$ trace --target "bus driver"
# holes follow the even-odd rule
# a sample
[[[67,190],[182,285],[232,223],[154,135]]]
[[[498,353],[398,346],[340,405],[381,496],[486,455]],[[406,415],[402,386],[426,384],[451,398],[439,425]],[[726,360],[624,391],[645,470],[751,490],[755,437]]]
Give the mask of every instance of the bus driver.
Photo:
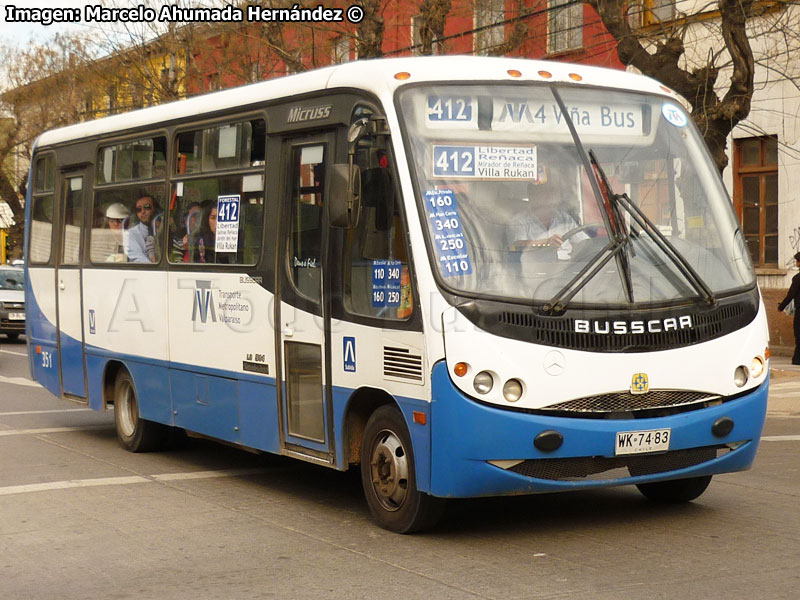
[[[524,206],[512,218],[507,230],[509,248],[518,251],[528,248],[549,247],[556,249],[559,260],[568,260],[572,247],[571,243],[562,239],[562,235],[579,226],[578,222],[564,207],[557,186],[548,184],[546,174],[537,181],[528,181],[527,186],[527,196],[523,198]],[[589,237],[583,232],[579,232],[570,238],[577,242]]]

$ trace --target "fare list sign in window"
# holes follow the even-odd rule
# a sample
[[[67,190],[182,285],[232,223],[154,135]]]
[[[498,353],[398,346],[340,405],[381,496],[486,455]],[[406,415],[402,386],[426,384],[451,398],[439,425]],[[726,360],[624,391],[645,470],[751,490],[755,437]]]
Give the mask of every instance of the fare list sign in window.
[[[462,276],[472,274],[472,266],[466,243],[455,194],[451,188],[425,191],[425,200],[430,226],[432,230],[437,260],[442,276],[447,277]]]

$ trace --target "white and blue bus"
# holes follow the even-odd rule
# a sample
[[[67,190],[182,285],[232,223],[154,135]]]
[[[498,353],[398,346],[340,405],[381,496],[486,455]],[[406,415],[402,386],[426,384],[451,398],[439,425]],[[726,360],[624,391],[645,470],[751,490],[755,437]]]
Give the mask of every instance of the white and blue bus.
[[[715,474],[747,469],[754,459],[766,412],[769,349],[766,318],[745,240],[705,144],[673,92],[644,76],[584,66],[501,58],[437,57],[360,61],[48,131],[35,144],[26,210],[27,330],[32,376],[54,394],[104,411],[113,405],[118,439],[131,452],[158,449],[176,432],[186,431],[340,470],[359,464],[369,510],[381,526],[400,533],[434,525],[447,498],[524,494],[633,484],[649,499],[678,502],[699,497]]]

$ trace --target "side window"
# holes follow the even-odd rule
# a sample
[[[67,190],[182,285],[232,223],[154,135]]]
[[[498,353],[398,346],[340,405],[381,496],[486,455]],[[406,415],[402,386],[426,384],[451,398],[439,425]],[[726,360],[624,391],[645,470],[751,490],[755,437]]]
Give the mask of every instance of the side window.
[[[98,154],[96,181],[100,184],[134,180],[163,179],[166,174],[166,137],[158,137],[141,139],[115,144],[101,148]]]
[[[221,170],[263,167],[265,163],[266,122],[257,118],[256,120],[229,123],[207,128],[179,133],[176,142],[176,150],[175,173],[179,175],[209,172]]]
[[[81,253],[81,233],[83,217],[84,180],[83,176],[67,177],[64,181],[64,190],[65,196],[63,222],[64,229],[63,244],[61,260],[61,265],[79,265]]]
[[[355,161],[361,170],[362,182],[362,211],[357,228],[347,232],[345,255],[347,262],[344,272],[345,307],[350,313],[394,320],[403,320],[410,317],[413,305],[404,223],[399,208],[399,202],[395,195],[396,182],[390,158],[389,145],[390,138],[386,135],[373,135],[361,140],[356,150]],[[360,118],[367,115],[357,111],[355,117]]]
[[[323,201],[325,156],[326,147],[324,143],[294,148],[292,158],[293,178],[291,230],[288,249],[289,271],[292,281],[299,292],[304,296],[317,302],[321,301],[321,266]]]
[[[124,262],[144,264],[160,263],[164,236],[164,185],[149,185],[95,191],[90,254],[92,263],[103,263]]]
[[[99,189],[95,189],[90,236],[90,260],[94,263],[110,263],[125,262],[151,265],[160,262],[163,251],[165,208],[164,183],[146,183],[152,180],[164,180],[166,176],[166,136],[155,136],[101,146],[98,151],[95,179]]]
[[[264,206],[264,174],[259,173],[244,175],[230,175],[177,182],[174,187],[174,206],[170,213],[169,259],[171,263],[256,264],[261,248],[261,234]]]
[[[30,237],[29,260],[31,264],[45,264],[49,262],[51,254],[51,245],[53,234],[55,163],[53,156],[46,156],[37,159],[35,163],[32,196]]]
[[[258,260],[262,245],[265,179],[266,124],[263,119],[253,119],[178,133],[176,140],[176,181],[173,186],[169,215],[168,259],[172,263],[255,265]]]

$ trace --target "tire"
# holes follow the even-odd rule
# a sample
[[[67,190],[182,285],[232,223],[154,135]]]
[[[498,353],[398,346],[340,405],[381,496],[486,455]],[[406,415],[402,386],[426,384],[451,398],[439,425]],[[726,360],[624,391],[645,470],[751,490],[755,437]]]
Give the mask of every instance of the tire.
[[[643,495],[651,500],[663,503],[682,503],[689,502],[699,497],[707,488],[711,482],[712,476],[703,476],[691,478],[681,479],[650,483],[638,484],[636,486]]]
[[[114,407],[116,431],[120,445],[125,449],[131,452],[146,452],[156,450],[162,447],[166,440],[169,428],[160,424],[140,418],[137,398],[133,381],[129,373],[123,370],[117,377],[114,389]]]
[[[381,527],[396,533],[410,533],[434,527],[444,512],[445,500],[417,491],[413,450],[405,422],[399,410],[391,404],[377,408],[368,421],[363,436],[361,452],[361,475],[365,496],[372,516]]]
[[[9,341],[15,341],[19,338],[20,334],[18,333],[7,333],[6,335]]]

